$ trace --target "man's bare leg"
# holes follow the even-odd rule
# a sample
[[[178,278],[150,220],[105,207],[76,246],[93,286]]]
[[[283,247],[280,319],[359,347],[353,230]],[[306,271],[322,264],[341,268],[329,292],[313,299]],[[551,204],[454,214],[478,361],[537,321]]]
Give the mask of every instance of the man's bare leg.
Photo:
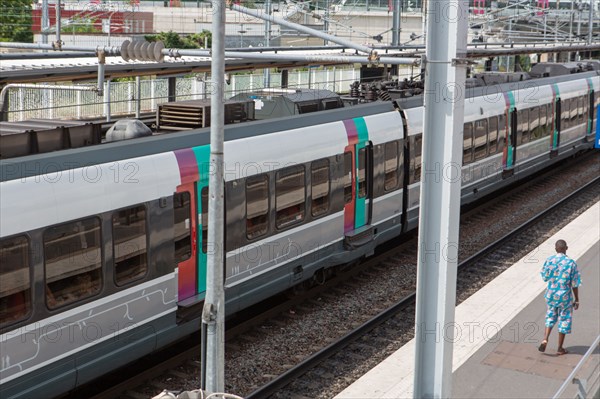
[[[550,336],[552,329],[552,327],[546,327],[545,331],[545,335],[538,349],[540,352],[544,352]],[[564,336],[563,339],[564,341]]]
[[[558,345],[557,354],[559,354],[559,355],[567,353],[567,352],[563,347],[565,336],[565,334],[559,332],[558,337]]]

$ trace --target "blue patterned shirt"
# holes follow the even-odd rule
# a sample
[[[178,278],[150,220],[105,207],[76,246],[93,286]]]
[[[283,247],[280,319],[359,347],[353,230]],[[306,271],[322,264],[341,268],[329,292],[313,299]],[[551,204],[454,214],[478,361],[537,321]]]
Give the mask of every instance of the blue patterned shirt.
[[[564,254],[560,253],[549,257],[545,262],[542,269],[541,274],[543,281],[548,283],[545,296],[548,306],[568,308],[572,305],[572,299],[571,294],[572,288],[581,286],[581,279],[580,274],[577,268],[576,262]]]

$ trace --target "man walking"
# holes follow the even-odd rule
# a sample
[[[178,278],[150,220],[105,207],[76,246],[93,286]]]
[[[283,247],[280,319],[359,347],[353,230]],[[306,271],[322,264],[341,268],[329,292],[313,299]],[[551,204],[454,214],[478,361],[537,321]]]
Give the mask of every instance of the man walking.
[[[547,307],[545,336],[539,347],[539,351],[544,352],[546,348],[550,334],[554,325],[558,322],[558,327],[559,333],[557,355],[562,355],[569,352],[563,347],[565,335],[571,333],[572,315],[572,310],[577,310],[579,306],[578,288],[581,284],[581,278],[575,262],[565,254],[568,248],[565,240],[558,240],[555,245],[556,255],[550,256],[545,262],[542,269],[541,274],[543,281],[548,283],[545,295]],[[574,301],[570,292],[573,291]]]

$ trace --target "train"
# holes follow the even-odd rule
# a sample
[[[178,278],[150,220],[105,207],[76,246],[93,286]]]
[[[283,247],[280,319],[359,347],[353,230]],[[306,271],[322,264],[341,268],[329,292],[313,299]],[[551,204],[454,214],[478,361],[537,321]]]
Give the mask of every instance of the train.
[[[198,330],[206,288],[207,253],[223,250],[225,262],[224,279],[227,315],[236,314],[257,303],[292,288],[321,281],[330,271],[372,255],[376,247],[418,227],[420,180],[426,172],[443,176],[445,165],[434,171],[422,171],[423,98],[415,97],[364,104],[291,117],[225,126],[225,248],[212,248],[207,241],[208,221],[209,129],[198,129],[0,160],[0,397],[42,397],[59,396]],[[465,93],[461,204],[472,203],[544,168],[592,148],[600,110],[600,70],[469,88]]]

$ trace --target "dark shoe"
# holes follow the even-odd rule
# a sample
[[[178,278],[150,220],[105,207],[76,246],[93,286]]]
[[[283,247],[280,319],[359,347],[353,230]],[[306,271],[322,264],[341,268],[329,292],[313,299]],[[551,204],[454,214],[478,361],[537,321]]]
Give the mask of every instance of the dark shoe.
[[[545,352],[547,344],[547,341],[545,340],[543,341],[542,341],[538,348],[539,351],[541,352]]]
[[[566,349],[562,348],[557,351],[556,356],[559,356],[564,355],[569,353]]]

